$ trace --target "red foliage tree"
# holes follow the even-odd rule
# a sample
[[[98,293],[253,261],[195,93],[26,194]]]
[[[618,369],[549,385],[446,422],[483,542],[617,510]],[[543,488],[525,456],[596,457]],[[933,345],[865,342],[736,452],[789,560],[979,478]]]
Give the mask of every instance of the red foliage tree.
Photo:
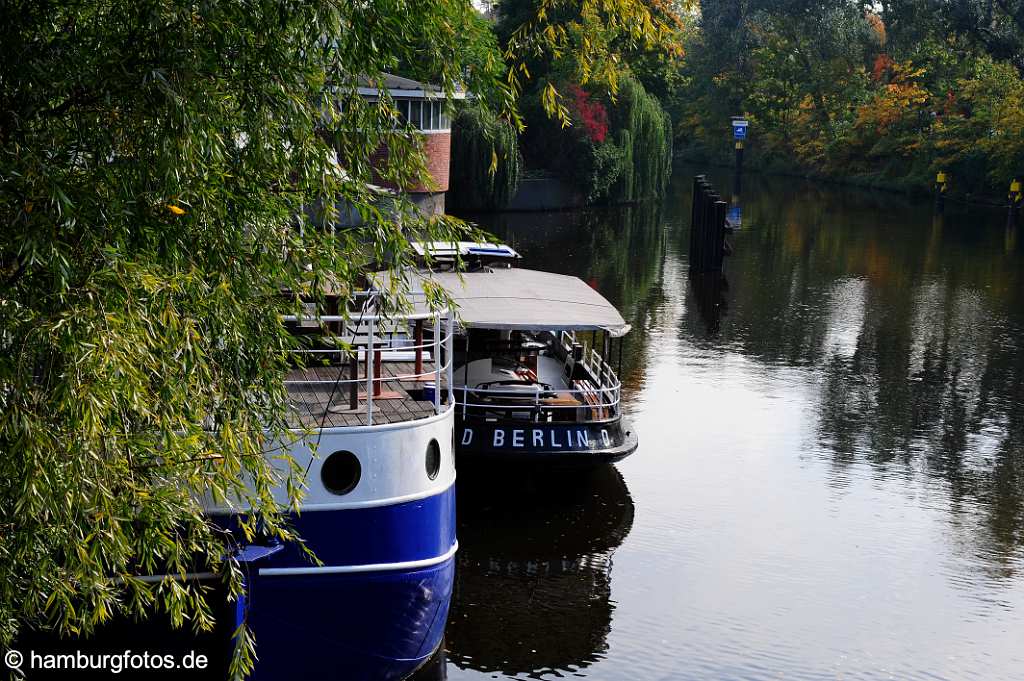
[[[601,102],[592,100],[589,93],[577,85],[573,85],[570,90],[574,98],[574,109],[589,139],[595,143],[601,143],[605,141],[609,127],[607,110]]]

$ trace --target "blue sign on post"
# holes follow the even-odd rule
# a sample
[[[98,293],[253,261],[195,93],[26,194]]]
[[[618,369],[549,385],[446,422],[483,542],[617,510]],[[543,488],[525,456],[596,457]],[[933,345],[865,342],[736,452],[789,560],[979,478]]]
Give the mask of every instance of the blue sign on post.
[[[729,226],[737,229],[741,227],[742,223],[742,210],[740,204],[734,204],[728,209],[726,219]]]
[[[748,125],[748,121],[744,119],[733,119],[732,124],[734,136],[734,139],[741,140],[745,139]]]

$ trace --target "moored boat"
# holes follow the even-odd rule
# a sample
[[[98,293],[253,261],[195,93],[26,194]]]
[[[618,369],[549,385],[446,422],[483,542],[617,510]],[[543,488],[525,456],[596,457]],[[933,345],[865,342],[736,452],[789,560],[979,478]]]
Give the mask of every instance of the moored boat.
[[[253,679],[309,678],[403,680],[432,657],[442,640],[453,583],[453,558],[457,548],[455,532],[454,463],[452,450],[453,400],[440,389],[424,391],[422,381],[429,378],[436,386],[451,385],[452,317],[438,312],[383,316],[372,311],[372,295],[362,310],[316,320],[334,326],[336,337],[349,343],[354,353],[328,347],[308,350],[321,360],[292,371],[286,380],[296,431],[302,438],[286,446],[304,474],[306,493],[291,523],[321,563],[314,565],[297,545],[251,544],[242,548],[249,566],[246,601],[238,611],[239,623],[244,615],[256,638],[258,659]],[[417,348],[402,330],[415,323],[430,325],[432,340]],[[243,509],[213,506],[208,510],[228,526]],[[417,352],[427,355],[417,373],[408,360]],[[284,488],[274,492],[284,502]],[[292,320],[298,327],[309,320]]]
[[[462,243],[419,246],[429,254],[417,275],[418,285],[443,287],[457,308],[459,327],[454,356],[455,450],[459,465],[501,460],[551,464],[590,465],[617,461],[637,450],[638,436],[621,409],[621,382],[611,364],[616,343],[621,358],[622,337],[631,329],[611,303],[577,277],[512,267],[519,255],[506,246]],[[471,263],[469,271],[454,271],[454,254]],[[448,257],[453,265],[445,271],[437,271],[446,265]]]
[[[453,446],[454,400],[451,391],[453,320],[452,314],[425,310],[410,315],[376,313],[377,294],[367,295],[360,309],[345,314],[289,320],[299,330],[312,333],[328,323],[333,331],[307,351],[312,357],[291,371],[286,379],[294,441],[270,443],[264,456],[284,473],[287,466],[278,456],[285,447],[303,473],[299,482],[307,491],[289,521],[319,562],[312,561],[298,546],[258,537],[246,541],[238,530],[238,519],[252,511],[240,502],[204,503],[210,519],[233,535],[224,548],[241,566],[246,588],[241,599],[231,602],[221,575],[202,569],[184,573],[138,575],[145,582],[185,581],[202,585],[216,623],[213,631],[197,633],[190,627],[174,629],[161,613],[140,622],[130,617],[117,617],[86,638],[61,638],[47,631],[25,630],[17,645],[75,661],[80,654],[123,666],[128,676],[141,668],[142,655],[171,660],[158,674],[167,678],[226,679],[238,626],[247,624],[255,636],[257,661],[250,679],[261,681],[288,679],[400,681],[430,662],[442,643],[453,586],[456,538]],[[428,328],[430,340],[417,344],[403,331],[413,325]],[[288,496],[284,482],[272,491],[277,501],[286,505]],[[424,390],[425,380],[442,389]],[[342,339],[347,347],[332,344],[331,339]]]

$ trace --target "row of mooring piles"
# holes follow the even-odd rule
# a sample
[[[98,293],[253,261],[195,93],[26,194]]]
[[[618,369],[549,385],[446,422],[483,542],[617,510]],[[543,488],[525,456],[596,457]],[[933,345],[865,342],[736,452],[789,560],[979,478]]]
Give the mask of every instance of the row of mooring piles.
[[[722,271],[725,256],[732,252],[726,237],[732,230],[727,224],[728,203],[714,189],[703,174],[694,177],[689,252],[689,270],[691,274]]]

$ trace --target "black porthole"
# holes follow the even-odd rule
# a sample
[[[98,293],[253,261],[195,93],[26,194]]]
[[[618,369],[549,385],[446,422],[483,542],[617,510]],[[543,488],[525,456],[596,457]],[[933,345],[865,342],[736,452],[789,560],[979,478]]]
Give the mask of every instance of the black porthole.
[[[361,465],[356,455],[349,451],[340,450],[331,454],[324,460],[320,470],[320,474],[323,485],[327,490],[336,495],[344,495],[349,493],[357,486],[361,476]]]
[[[441,465],[441,451],[437,439],[432,439],[427,445],[425,461],[425,466],[427,475],[430,480],[435,480],[439,473]]]

